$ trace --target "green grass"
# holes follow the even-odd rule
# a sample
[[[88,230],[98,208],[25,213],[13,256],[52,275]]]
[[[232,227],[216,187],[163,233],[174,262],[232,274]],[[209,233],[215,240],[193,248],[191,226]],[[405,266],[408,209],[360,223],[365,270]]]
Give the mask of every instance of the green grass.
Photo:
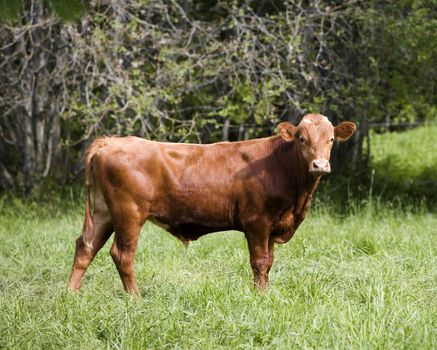
[[[74,241],[81,226],[82,214],[76,211],[45,213],[37,209],[1,215],[0,222],[2,242],[0,249],[1,280],[0,349],[40,348],[45,349],[75,348],[85,349],[112,348],[131,349],[156,348],[209,349],[221,348],[306,349],[360,348],[381,349],[434,349],[437,345],[437,301],[436,216],[428,213],[413,214],[387,209],[376,210],[366,207],[361,213],[341,217],[320,209],[312,211],[295,238],[289,244],[277,247],[269,291],[265,294],[254,291],[245,240],[240,232],[227,232],[207,236],[192,244],[186,251],[178,241],[163,231],[151,225],[143,228],[136,261],[136,272],[142,296],[139,300],[126,296],[108,252],[109,244],[98,255],[87,273],[81,293],[75,296],[65,290],[74,251]]]
[[[381,195],[386,193],[392,197],[415,199],[422,200],[431,205],[436,205],[437,201],[437,126],[429,126],[414,129],[404,132],[399,133],[371,134],[371,138],[372,142],[371,146],[372,160],[371,168],[374,169],[374,179],[375,191]]]
[[[71,198],[53,198],[52,204],[26,203],[16,199],[0,199],[0,349],[164,349],[433,349],[437,348],[437,217],[427,206],[415,207],[394,201],[387,203],[374,190],[372,195],[362,201],[349,199],[347,211],[336,211],[336,206],[323,203],[320,196],[296,235],[288,244],[276,247],[275,261],[270,275],[271,285],[267,293],[258,293],[252,287],[252,276],[245,239],[240,232],[227,232],[210,235],[192,243],[187,250],[169,234],[152,225],[146,225],[142,231],[136,261],[136,275],[142,298],[138,299],[127,296],[123,291],[119,277],[108,253],[111,241],[104,247],[88,270],[81,292],[77,295],[67,292],[66,287],[74,252],[74,243],[82,224],[83,206],[72,193]],[[375,189],[380,185],[378,174],[399,174],[400,163],[391,160],[388,167],[386,153],[402,159],[415,154],[401,172],[411,178],[418,179],[424,172],[417,168],[436,167],[435,154],[429,155],[433,148],[419,148],[416,143],[426,144],[430,129],[417,129],[408,133],[379,135],[373,141],[381,153],[374,153]],[[405,142],[418,135],[422,136],[404,149]],[[435,178],[435,173],[424,176],[427,180]]]
[[[338,212],[345,214],[354,213],[357,202],[359,209],[370,200],[375,204],[388,208],[399,209],[409,212],[417,212],[425,209],[437,213],[437,125],[430,125],[401,132],[370,133],[371,149],[371,158],[366,170],[358,174],[348,174],[334,168],[332,176],[323,177],[316,194],[315,204],[334,208]]]

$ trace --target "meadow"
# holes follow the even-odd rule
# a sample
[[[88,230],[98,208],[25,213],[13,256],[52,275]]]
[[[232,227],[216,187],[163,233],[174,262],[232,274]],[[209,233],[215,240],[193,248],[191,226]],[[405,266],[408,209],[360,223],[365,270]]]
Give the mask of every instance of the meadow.
[[[0,201],[0,349],[13,349],[268,349],[435,349],[437,345],[437,217],[433,203],[426,200],[433,197],[436,173],[431,171],[437,166],[437,127],[428,127],[397,134],[375,135],[372,145],[375,149],[373,186],[366,197],[350,198],[340,205],[324,200],[323,194],[333,194],[326,187],[333,184],[325,181],[307,218],[289,244],[276,246],[275,260],[270,276],[270,289],[263,294],[254,290],[245,239],[241,232],[223,232],[204,237],[185,248],[175,238],[152,224],[147,224],[142,231],[136,259],[136,276],[142,297],[138,299],[125,294],[109,253],[110,241],[100,252],[86,274],[81,292],[73,295],[66,288],[74,252],[74,243],[82,226],[83,202],[73,194],[44,202],[22,200],[5,195]],[[416,194],[409,205],[409,190]]]

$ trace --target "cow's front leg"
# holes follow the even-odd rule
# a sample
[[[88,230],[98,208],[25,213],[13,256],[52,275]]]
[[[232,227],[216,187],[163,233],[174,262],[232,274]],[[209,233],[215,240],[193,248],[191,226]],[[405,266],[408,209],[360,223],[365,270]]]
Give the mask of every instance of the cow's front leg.
[[[269,272],[273,262],[274,252],[274,240],[270,239],[268,234],[262,235],[250,234],[246,234],[249,249],[251,266],[253,270],[254,276],[254,283],[255,287],[261,290],[266,290],[268,286],[268,278]]]

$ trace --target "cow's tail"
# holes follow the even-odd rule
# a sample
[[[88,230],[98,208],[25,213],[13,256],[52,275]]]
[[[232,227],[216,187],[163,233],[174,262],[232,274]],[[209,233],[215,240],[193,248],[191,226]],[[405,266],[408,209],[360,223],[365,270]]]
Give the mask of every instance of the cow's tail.
[[[83,228],[82,233],[82,237],[83,241],[88,248],[92,249],[92,242],[94,234],[94,224],[93,219],[91,215],[91,200],[90,196],[91,178],[91,169],[92,161],[93,157],[98,150],[108,145],[110,141],[111,137],[97,138],[93,143],[89,145],[85,153],[85,214]]]

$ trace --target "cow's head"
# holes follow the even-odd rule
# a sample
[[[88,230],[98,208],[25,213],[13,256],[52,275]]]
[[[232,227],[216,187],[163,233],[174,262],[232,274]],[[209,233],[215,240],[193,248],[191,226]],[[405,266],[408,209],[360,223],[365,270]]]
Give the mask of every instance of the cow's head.
[[[287,142],[297,142],[299,151],[309,168],[309,173],[315,176],[327,174],[331,171],[329,160],[332,147],[334,140],[340,141],[344,141],[350,138],[354,133],[356,129],[356,125],[351,122],[342,122],[334,128],[329,120],[325,116],[318,114],[308,114],[303,117],[300,123],[297,127],[287,122],[280,123],[278,126],[280,136]]]

